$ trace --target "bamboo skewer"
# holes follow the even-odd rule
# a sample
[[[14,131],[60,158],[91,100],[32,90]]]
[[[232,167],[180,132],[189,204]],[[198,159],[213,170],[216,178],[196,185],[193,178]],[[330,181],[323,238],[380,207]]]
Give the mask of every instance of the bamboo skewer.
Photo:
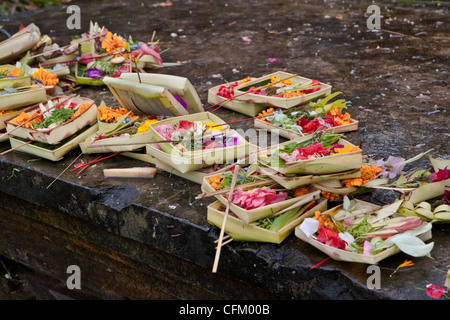
[[[309,196],[286,208],[272,215],[271,217],[276,217],[280,215],[293,209],[297,208],[306,204],[312,201],[317,199],[320,195],[320,191],[315,191]]]
[[[220,256],[223,239],[224,235],[224,231],[226,226],[227,217],[229,212],[231,203],[232,201],[232,197],[237,179],[238,174],[241,169],[240,166],[236,166],[234,172],[231,185],[229,196],[226,209],[222,226],[220,233],[219,239],[216,250],[216,254],[213,267],[212,272],[215,273],[217,272],[218,264]]]
[[[91,164],[89,163],[90,164],[82,168],[81,169],[77,174],[78,175],[79,175],[87,169]],[[102,156],[101,154],[100,156],[99,156],[95,159],[93,160],[95,161],[99,160]]]
[[[245,188],[249,187],[252,187],[269,184],[276,184],[276,182],[271,179],[265,179],[263,180],[251,182],[240,186]],[[225,189],[213,191],[213,192],[199,194],[196,198],[197,199],[202,199],[206,197],[215,196],[223,194],[229,192],[230,188],[225,188]]]
[[[200,138],[189,139],[177,140],[164,140],[152,141],[144,142],[124,143],[111,144],[97,145],[99,146],[93,145],[96,141],[103,141],[101,140],[94,140],[87,148],[104,147],[120,146],[135,145],[149,144],[168,143],[176,143],[185,142],[196,141],[207,140],[209,139],[219,137],[224,135],[222,133],[216,135],[204,136]]]
[[[66,172],[75,162],[76,161],[84,154],[82,153],[80,153],[72,162],[69,166],[68,166],[46,187],[46,189],[50,188],[50,186],[51,186]]]
[[[21,147],[29,144],[33,142],[32,140],[31,140],[27,142],[15,147],[1,153],[0,154],[0,155],[4,155],[17,149]]]

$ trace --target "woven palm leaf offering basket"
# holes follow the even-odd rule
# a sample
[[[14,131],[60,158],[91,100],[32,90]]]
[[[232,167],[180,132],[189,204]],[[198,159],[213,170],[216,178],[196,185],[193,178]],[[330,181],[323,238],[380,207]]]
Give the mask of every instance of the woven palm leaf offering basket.
[[[74,97],[62,96],[55,99],[40,103],[37,107],[22,113],[7,121],[7,132],[12,136],[48,144],[57,144],[81,130],[96,123],[97,119],[97,107],[95,103],[92,99],[81,97]]]
[[[234,191],[230,205],[230,210],[245,223],[250,223],[273,215],[280,211],[289,207],[301,200],[307,196],[313,194],[316,201],[320,196],[320,192],[315,190],[311,187],[304,187],[299,190],[287,190],[278,185],[273,181],[262,175],[258,172],[255,165],[251,165],[245,170],[241,170],[238,174]],[[201,188],[204,196],[213,196],[224,205],[228,204],[229,191],[233,173],[233,170],[230,171],[211,175],[204,178]]]
[[[298,175],[317,175],[339,173],[361,168],[362,162],[362,151],[359,147],[352,144],[343,138],[343,134],[339,134],[328,132],[314,134],[312,137],[304,137],[273,146],[259,152],[258,156],[258,160],[261,166],[269,167],[273,170],[278,172],[286,176],[295,174]]]
[[[206,112],[184,116],[169,118],[150,125],[150,129],[154,135],[154,140],[155,147],[160,148],[172,161],[184,158],[181,164],[193,166],[185,169],[185,172],[197,170],[199,166],[203,167],[227,163],[245,157],[255,150],[255,146],[249,143],[236,131],[230,128],[223,120],[211,113]]]
[[[34,142],[30,144],[27,144],[30,140],[14,137],[10,137],[9,139],[12,149],[17,149],[19,152],[35,156],[41,158],[56,162],[62,160],[67,153],[79,147],[79,144],[98,130],[97,122],[92,125],[84,128],[72,135],[62,140],[56,144],[48,144],[40,142]]]
[[[16,109],[29,106],[33,104],[42,102],[47,100],[47,90],[44,86],[37,84],[32,85],[23,87],[13,88],[6,86],[0,91],[0,111]]]
[[[249,81],[234,87],[234,94],[232,98],[241,101],[272,106],[285,109],[291,108],[298,105],[304,104],[319,97],[329,95],[332,87],[324,83],[295,75],[295,74],[280,71]]]
[[[31,24],[24,28],[23,28],[9,38],[1,42],[0,43],[0,63],[2,64],[9,63],[18,59],[22,55],[31,49],[39,42],[41,38],[41,34],[39,29],[35,24]]]
[[[417,217],[404,217],[396,213],[403,200],[397,200],[392,204],[382,207],[359,200],[350,200],[346,196],[342,205],[330,209],[324,212],[316,212],[314,217],[305,219],[295,230],[295,235],[300,239],[312,245],[335,260],[371,264],[376,264],[382,260],[397,253],[402,252],[415,257],[429,256],[434,244],[433,242],[426,244],[425,241],[431,240],[431,232],[432,224],[424,221]]]
[[[272,108],[267,109],[260,113],[254,120],[254,125],[256,129],[264,129],[288,139],[294,139],[311,135],[318,132],[329,131],[336,133],[354,131],[358,129],[359,121],[352,119],[348,112],[343,113],[343,109],[347,108],[345,99],[337,100],[333,102],[328,102],[341,93],[337,92],[325,97],[317,101],[285,110],[281,109],[276,110]]]
[[[160,45],[155,43],[149,46],[146,42],[136,42],[130,37],[127,39],[106,29],[105,27],[101,27],[96,23],[91,22],[89,32],[84,33],[80,36],[73,39],[71,43],[74,46],[79,46],[81,53],[75,66],[74,73],[77,85],[84,85],[97,86],[107,84],[103,81],[105,77],[118,77],[123,73],[131,73],[134,68],[150,67],[153,68],[159,67],[163,64],[159,52]]]
[[[30,75],[24,73],[21,69],[16,67],[12,65],[0,65],[0,90],[2,90],[6,87],[12,88],[25,87],[32,85]]]
[[[246,83],[254,79],[248,77],[231,83],[223,84],[213,87],[208,90],[208,103],[212,105],[210,108],[217,107],[221,107],[254,117],[269,107],[268,105],[252,103],[253,102],[241,101],[233,98],[234,94],[234,88],[241,85]]]

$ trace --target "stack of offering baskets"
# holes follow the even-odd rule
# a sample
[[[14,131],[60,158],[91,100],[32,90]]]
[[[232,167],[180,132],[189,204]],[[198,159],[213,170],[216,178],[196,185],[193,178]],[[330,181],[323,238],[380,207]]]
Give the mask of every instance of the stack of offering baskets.
[[[97,107],[94,101],[87,98],[75,96],[59,96],[40,104],[36,107],[31,107],[25,110],[18,115],[9,119],[6,123],[7,132],[10,138],[11,147],[16,149],[20,148],[20,152],[26,153],[47,159],[53,161],[59,161],[68,152],[78,147],[79,143],[98,130],[97,119]]]
[[[203,112],[190,115],[170,118],[154,123],[150,125],[150,130],[153,134],[153,142],[147,146],[147,153],[164,163],[182,173],[186,173],[217,165],[222,165],[249,156],[252,152],[256,152],[256,146],[249,143],[236,131],[230,128],[223,120],[211,113],[207,112]]]
[[[250,241],[280,243],[288,236],[300,222],[307,217],[313,216],[316,211],[325,211],[327,206],[327,200],[320,197],[320,191],[316,191],[311,187],[300,190],[280,190],[280,186],[253,170],[251,165],[248,170],[239,172],[237,178],[237,182],[231,199],[228,216],[223,230],[235,240],[242,241]],[[207,218],[210,223],[221,228],[225,217],[225,209],[227,205],[230,191],[230,181],[233,174],[231,170],[205,177],[202,184],[202,190],[205,195],[215,196],[218,200],[208,207]]]

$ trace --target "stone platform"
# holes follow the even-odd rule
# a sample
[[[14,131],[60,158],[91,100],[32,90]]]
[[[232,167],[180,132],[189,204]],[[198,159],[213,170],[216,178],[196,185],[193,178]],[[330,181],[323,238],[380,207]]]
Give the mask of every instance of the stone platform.
[[[367,265],[340,262],[329,260],[315,268],[310,268],[328,257],[292,235],[280,245],[231,242],[222,249],[218,273],[211,273],[219,230],[206,222],[206,208],[213,199],[194,200],[201,191],[199,185],[160,171],[154,179],[104,179],[103,168],[124,168],[148,164],[119,155],[101,162],[83,172],[80,177],[68,170],[51,187],[47,188],[80,154],[75,150],[56,163],[15,152],[0,157],[0,254],[8,266],[29,282],[38,298],[141,299],[234,299],[279,300],[304,299],[365,300],[369,299],[424,300],[429,299],[421,289],[430,283],[442,286],[450,263],[448,245],[449,225],[433,226],[434,258],[412,258],[401,253],[380,262],[381,289],[368,289]],[[370,1],[235,1],[172,1],[168,7],[154,2],[130,1],[71,1],[82,9],[82,31],[87,30],[90,19],[114,32],[132,35],[134,39],[149,39],[154,29],[163,47],[171,48],[162,56],[165,62],[181,61],[180,66],[163,68],[155,72],[184,76],[191,80],[206,108],[208,88],[225,82],[285,70],[329,83],[349,101],[349,112],[360,121],[360,131],[347,134],[348,141],[361,143],[364,153],[373,158],[386,158],[391,155],[409,158],[432,148],[434,157],[449,158],[448,90],[449,24],[448,5],[402,4],[386,1],[381,6],[383,31],[367,31],[365,11]],[[67,15],[64,5],[0,18],[0,24],[10,31],[32,22],[62,46],[78,33],[64,28]],[[118,105],[107,88],[81,88],[80,94],[111,105]],[[67,270],[71,264],[81,268],[81,290],[67,290]],[[390,203],[395,195],[378,191],[365,196],[365,200],[380,204]],[[215,113],[226,121],[240,120],[248,117],[222,108]],[[3,297],[14,298],[11,285],[2,280],[0,286]],[[414,266],[392,273],[405,259],[413,260]],[[251,122],[242,122],[233,127],[244,130],[252,126]],[[425,157],[413,164],[419,166],[429,165]],[[79,160],[92,161],[96,156],[83,155]],[[9,149],[9,143],[2,143],[0,152]],[[279,58],[278,62],[268,63],[267,58]],[[251,38],[251,43],[244,42],[243,37]]]

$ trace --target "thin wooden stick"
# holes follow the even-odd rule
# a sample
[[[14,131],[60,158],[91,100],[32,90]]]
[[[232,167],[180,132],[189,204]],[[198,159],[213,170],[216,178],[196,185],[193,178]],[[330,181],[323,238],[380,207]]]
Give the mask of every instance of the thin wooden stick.
[[[311,195],[284,209],[278,212],[269,217],[276,217],[280,215],[293,209],[297,208],[306,204],[312,201],[317,199],[320,195],[320,191],[316,191],[311,194]]]
[[[330,257],[327,258],[315,265],[310,268],[310,269],[314,269],[324,263],[330,259]]]
[[[200,138],[189,139],[177,140],[167,140],[149,141],[145,142],[125,143],[109,144],[93,145],[95,142],[100,141],[104,141],[102,140],[95,140],[87,147],[90,148],[102,147],[121,146],[135,145],[148,144],[171,143],[177,143],[187,141],[185,142],[196,141],[207,140],[213,138],[219,137],[225,135],[222,133],[219,134],[207,136],[203,136]]]
[[[229,196],[223,221],[222,226],[220,233],[219,239],[216,250],[216,254],[212,272],[215,273],[217,272],[218,265],[221,251],[224,234],[227,219],[229,212],[233,194],[238,174],[241,169],[240,166],[236,165],[235,167],[231,185]]]
[[[0,154],[0,155],[4,155],[21,147],[29,144],[33,142],[32,140],[31,140],[27,142],[15,147],[1,153]]]
[[[225,235],[223,238],[223,240],[225,240],[231,237],[230,235]],[[218,240],[214,240],[214,244],[215,242],[217,244],[219,240],[217,239]]]
[[[263,179],[265,180],[255,181],[239,186],[245,188],[268,184],[276,184],[275,180],[269,179]],[[215,196],[223,194],[229,192],[230,188],[225,188],[225,189],[213,191],[213,192],[199,194],[196,198],[197,199],[201,199],[207,197]]]
[[[233,241],[233,239],[231,238],[226,241],[222,243],[222,246],[224,246],[229,243]],[[217,250],[217,245],[216,248]]]
[[[84,154],[82,153],[80,153],[72,162],[69,166],[68,166],[46,187],[46,189],[50,188],[50,186],[51,186],[63,175],[61,174],[65,173],[75,162],[76,161]]]
[[[58,51],[62,51],[66,48],[70,47],[73,44],[70,44],[68,45],[44,52],[41,53],[30,57],[27,59],[31,59],[47,54],[52,53]],[[99,35],[92,38],[82,40],[78,41],[77,42],[77,43],[81,43],[89,41],[92,39],[95,39],[100,37],[103,35]]]

